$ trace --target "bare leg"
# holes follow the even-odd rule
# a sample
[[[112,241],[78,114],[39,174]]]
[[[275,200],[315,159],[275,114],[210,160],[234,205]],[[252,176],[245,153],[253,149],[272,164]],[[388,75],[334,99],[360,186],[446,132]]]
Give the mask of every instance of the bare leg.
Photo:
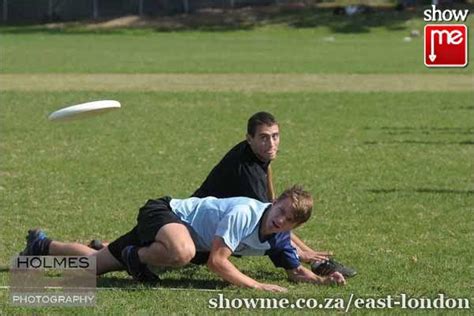
[[[79,243],[71,242],[73,243],[68,243],[56,241],[53,240],[49,247],[49,254],[55,256],[53,255],[74,256],[90,256],[94,255],[97,251],[88,247],[88,246]]]
[[[100,275],[108,272],[124,270],[126,268],[112,255],[107,247],[105,247],[98,251],[95,251],[94,256],[96,257],[97,275]]]
[[[63,256],[95,256],[96,260],[97,276],[111,271],[123,270],[124,268],[122,264],[111,254],[107,247],[97,251],[86,246],[82,244],[76,243],[67,243],[56,241],[52,241],[50,245],[49,251],[50,255]]]
[[[171,223],[162,227],[155,236],[155,241],[150,246],[139,248],[138,253],[141,262],[155,266],[162,266],[173,267],[182,266],[188,264],[194,256],[196,251],[194,243],[187,228],[183,224]]]

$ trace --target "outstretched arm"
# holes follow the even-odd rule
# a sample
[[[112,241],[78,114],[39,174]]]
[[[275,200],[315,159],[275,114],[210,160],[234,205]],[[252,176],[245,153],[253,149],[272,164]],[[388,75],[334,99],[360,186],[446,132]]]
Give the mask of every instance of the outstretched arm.
[[[338,272],[334,272],[328,276],[324,277],[318,276],[308,269],[301,265],[294,269],[290,270],[286,270],[287,273],[290,280],[297,282],[306,282],[318,284],[334,284],[345,285],[346,282],[343,276]]]
[[[210,270],[214,272],[227,281],[238,286],[251,288],[275,292],[286,292],[286,289],[277,285],[261,283],[244,274],[233,265],[229,258],[232,254],[231,249],[227,247],[221,237],[215,237],[212,243],[212,247],[207,264]]]
[[[332,254],[331,252],[321,251],[316,251],[312,249],[308,246],[298,237],[292,232],[291,233],[291,242],[292,244],[297,250],[298,255],[301,261],[306,263],[310,263],[314,261],[328,260],[329,258]]]

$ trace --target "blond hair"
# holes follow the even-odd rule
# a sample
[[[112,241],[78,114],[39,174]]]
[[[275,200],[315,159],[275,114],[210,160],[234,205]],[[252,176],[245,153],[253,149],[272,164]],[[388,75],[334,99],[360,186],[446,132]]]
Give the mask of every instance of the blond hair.
[[[286,198],[290,198],[292,207],[293,220],[297,225],[301,225],[309,219],[311,215],[313,206],[313,199],[310,192],[304,190],[302,186],[295,185],[290,188],[285,190],[278,198],[277,201],[280,201]]]

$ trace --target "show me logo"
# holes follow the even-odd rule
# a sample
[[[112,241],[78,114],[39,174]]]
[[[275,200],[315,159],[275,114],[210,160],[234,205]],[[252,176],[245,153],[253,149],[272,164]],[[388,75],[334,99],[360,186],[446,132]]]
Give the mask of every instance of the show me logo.
[[[466,24],[426,24],[424,30],[424,62],[426,67],[465,67],[468,62],[468,32]],[[424,11],[424,21],[429,22],[465,22],[469,14],[469,9],[461,10],[449,9],[443,10],[437,9],[435,4],[431,8]]]

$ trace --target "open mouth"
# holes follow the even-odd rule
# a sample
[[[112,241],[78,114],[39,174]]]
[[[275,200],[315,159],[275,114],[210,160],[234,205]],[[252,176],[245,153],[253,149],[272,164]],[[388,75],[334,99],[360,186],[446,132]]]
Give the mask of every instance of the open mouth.
[[[280,227],[281,226],[277,225],[273,220],[272,223],[272,224],[275,229],[279,229]]]

